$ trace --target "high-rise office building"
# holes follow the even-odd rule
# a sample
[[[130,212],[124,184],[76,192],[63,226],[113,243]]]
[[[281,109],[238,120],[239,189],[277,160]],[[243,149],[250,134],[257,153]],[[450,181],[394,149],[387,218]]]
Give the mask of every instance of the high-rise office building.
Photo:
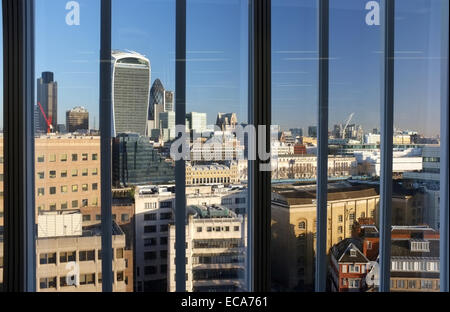
[[[164,111],[164,87],[160,79],[156,79],[153,84],[150,90],[150,94],[148,114],[148,118],[149,124],[148,128],[149,134],[152,129],[159,129],[159,114]]]
[[[151,70],[150,61],[142,55],[134,52],[113,51],[112,55],[113,65],[112,89],[113,117],[113,136],[122,133],[130,132],[145,135],[146,131],[147,114],[149,103],[149,87],[151,75]]]
[[[153,183],[167,183],[174,180],[174,169],[171,163],[166,161],[153,147],[148,138],[137,134],[120,134],[113,140],[113,185],[120,187],[135,185],[143,185]]]
[[[174,93],[171,91],[166,91],[160,79],[156,79],[153,84],[150,90],[150,99],[148,112],[147,131],[147,136],[151,136],[152,130],[161,130],[162,128],[160,116],[161,113],[174,112]]]
[[[173,112],[174,110],[174,92],[170,91],[165,91],[164,94],[164,111],[167,112]]]
[[[187,122],[186,127],[190,130],[197,133],[201,134],[201,132],[206,130],[207,128],[207,114],[205,113],[192,112],[186,114],[186,118]]]
[[[308,136],[310,137],[317,138],[317,126],[309,126],[308,129]]]
[[[303,129],[301,128],[291,128],[290,131],[292,134],[292,135],[294,138],[298,137],[302,137],[303,135]]]
[[[162,112],[159,114],[160,132],[164,142],[170,141],[174,139],[176,135],[175,130],[175,112],[169,111],[171,112]]]
[[[66,130],[70,133],[82,130],[88,131],[89,129],[89,112],[83,107],[76,107],[66,112]]]
[[[41,104],[42,109],[45,114],[45,118],[40,109],[38,105],[39,113],[39,119],[34,122],[39,124],[39,128],[42,132],[48,129],[47,121],[51,124],[52,128],[52,132],[56,131],[58,122],[57,113],[58,112],[57,105],[57,82],[54,81],[54,74],[51,72],[43,72],[42,77],[37,80],[37,102]]]
[[[40,120],[40,118],[42,114],[38,105],[34,105],[34,132],[37,133],[41,133],[45,132],[45,131],[41,129]]]

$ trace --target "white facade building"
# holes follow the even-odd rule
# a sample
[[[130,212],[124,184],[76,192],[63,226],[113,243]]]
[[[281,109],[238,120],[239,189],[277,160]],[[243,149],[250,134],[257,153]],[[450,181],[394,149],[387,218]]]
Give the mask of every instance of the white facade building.
[[[422,164],[421,149],[406,149],[402,151],[393,151],[393,173],[402,173],[407,172],[422,171]],[[369,174],[373,176],[380,176],[381,166],[381,155],[378,149],[377,151],[360,151],[354,152],[354,155],[358,163],[358,164],[367,163],[370,165],[370,170]]]
[[[169,226],[174,220],[175,198],[175,190],[174,185],[167,185],[163,186],[141,186],[136,188],[135,195],[135,278],[137,291],[167,291],[167,270],[169,265],[168,248]],[[222,206],[228,209],[233,213],[245,213],[247,203],[246,194],[246,190],[241,188],[227,188],[216,186],[188,186],[186,189],[186,197],[187,205],[206,206],[210,205],[218,206],[225,202]]]
[[[408,172],[403,175],[404,179],[411,180],[416,184],[416,187],[421,187],[425,190],[424,213],[424,222],[434,229],[439,230],[440,218],[440,205],[439,207],[440,199],[440,145],[431,145],[429,146],[425,146],[422,150],[423,164],[423,168],[421,172]]]
[[[247,287],[246,273],[247,263],[247,218],[237,215],[228,209],[217,205],[192,205],[187,208],[188,218],[186,229],[186,255],[187,259],[186,266],[186,292],[200,292],[213,291],[228,292],[245,291]],[[168,274],[169,284],[168,291],[175,292],[175,226],[171,225],[169,231],[169,270]]]

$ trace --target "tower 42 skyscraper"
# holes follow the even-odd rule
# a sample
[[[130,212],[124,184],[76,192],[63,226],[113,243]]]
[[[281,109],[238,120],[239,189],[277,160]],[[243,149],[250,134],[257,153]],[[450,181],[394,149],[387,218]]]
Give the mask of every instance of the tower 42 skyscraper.
[[[133,52],[113,51],[112,56],[113,75],[112,79],[113,127],[113,136],[122,133],[130,132],[145,135],[149,98],[151,71],[150,61],[145,57],[139,53]]]

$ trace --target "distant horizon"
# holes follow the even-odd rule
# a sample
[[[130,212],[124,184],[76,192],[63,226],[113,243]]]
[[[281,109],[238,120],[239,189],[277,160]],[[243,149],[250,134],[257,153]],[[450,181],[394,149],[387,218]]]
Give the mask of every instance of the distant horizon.
[[[187,60],[186,111],[206,112],[208,124],[214,124],[218,112],[236,112],[239,122],[246,122],[248,110],[248,16],[245,1],[233,0],[219,0],[212,3],[193,0],[188,4],[187,39]],[[52,71],[58,84],[58,120],[65,120],[65,112],[77,106],[85,107],[90,113],[90,129],[99,125],[99,81],[100,1],[80,0],[81,20],[80,26],[65,25],[66,7],[60,0],[38,0],[36,6],[36,23],[35,80],[45,71]],[[350,113],[354,113],[352,123],[361,125],[366,133],[380,126],[382,59],[381,51],[382,35],[380,27],[367,26],[364,22],[365,10],[362,0],[330,2],[330,50],[329,131],[335,124],[345,123]],[[395,106],[395,127],[417,131],[427,137],[437,137],[440,131],[439,123],[435,122],[440,113],[440,8],[437,1],[421,0],[410,0],[397,2]],[[272,121],[284,130],[302,128],[307,132],[307,127],[317,125],[318,116],[317,47],[317,8],[313,0],[272,0]],[[135,51],[149,58],[152,69],[150,87],[158,77],[167,90],[175,91],[175,0],[125,1],[113,0],[112,44],[115,50]],[[3,78],[0,74],[0,93],[3,88]],[[4,121],[0,120],[0,129]]]

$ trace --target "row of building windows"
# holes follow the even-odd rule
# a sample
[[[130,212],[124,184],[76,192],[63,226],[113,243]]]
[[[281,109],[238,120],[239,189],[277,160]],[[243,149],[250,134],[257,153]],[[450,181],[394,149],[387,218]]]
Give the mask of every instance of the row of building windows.
[[[69,189],[67,185],[63,185],[61,186],[60,187],[60,193],[63,194],[67,194]],[[57,187],[55,186],[51,186],[53,187],[49,187],[49,194],[52,195],[56,195],[57,193]],[[38,196],[45,196],[45,188],[41,187],[37,189],[37,192]],[[73,193],[77,193],[79,189],[79,184],[75,184],[71,186],[71,192]],[[81,191],[86,192],[90,191],[89,190],[89,184],[82,184],[81,187]],[[92,183],[91,188],[92,192],[98,190],[98,183]]]
[[[57,264],[57,252],[51,253],[43,253],[39,254],[39,261],[40,265],[51,264]],[[59,252],[59,263],[76,262],[76,257],[77,251],[70,251],[68,252]],[[78,261],[82,262],[89,261],[95,261],[95,250],[84,250],[82,251],[78,251]],[[124,259],[124,248],[117,248],[115,254],[115,258],[113,249],[113,259]],[[101,250],[97,250],[97,260],[101,260]]]
[[[366,264],[352,264],[346,265],[348,264],[343,264],[342,266],[341,264],[341,269],[342,273],[365,273],[366,271]]]
[[[156,233],[157,231],[157,226],[155,225],[151,225],[149,226],[144,226],[144,233]],[[163,224],[159,226],[159,232],[168,232],[168,224]]]
[[[71,203],[71,207],[72,209],[76,209],[80,207],[79,205],[79,201],[77,200],[72,200]],[[57,209],[57,204],[55,203],[51,203],[53,204],[49,204],[48,209],[50,211],[56,211]],[[82,199],[81,202],[81,207],[88,207],[89,205],[89,200],[87,199]],[[44,204],[38,204],[37,207],[38,208],[38,212],[45,211],[46,211],[46,205]],[[64,210],[68,209],[68,202],[64,202],[60,204],[60,210]],[[94,198],[90,203],[92,207],[93,205],[95,208],[98,204],[98,198]],[[96,220],[101,220],[99,219],[98,219]]]
[[[391,261],[391,271],[413,271],[418,272],[416,271],[425,272],[439,272],[439,261],[429,261],[423,260],[425,261]]]
[[[39,278],[39,285],[40,289],[57,289],[57,277],[48,277],[44,278]],[[81,285],[95,285],[95,273],[89,273],[87,274],[80,274],[78,283],[81,287]],[[59,286],[62,287],[70,287],[70,286],[74,287],[77,285],[76,276],[64,276],[59,278]],[[127,277],[126,279],[124,273],[125,272],[121,271],[116,274],[116,281],[119,282],[125,281],[127,285]],[[98,272],[97,285],[99,285],[102,283],[102,274]]]
[[[244,271],[241,269],[206,269],[202,270],[197,270],[193,272],[193,279],[196,280],[211,280],[230,279],[234,279],[243,278],[244,276]]]
[[[219,178],[200,178],[192,179],[192,184],[212,183],[230,183],[231,180],[230,177],[223,177]]]
[[[157,219],[157,214],[155,213],[149,213],[144,215],[144,221],[156,221]],[[159,220],[168,220],[172,219],[172,213],[170,212],[166,212],[168,213],[160,213],[159,216]]]
[[[243,247],[243,245],[241,239],[234,238],[232,239],[212,239],[194,240],[194,248],[236,248]]]
[[[209,226],[207,227],[206,228],[206,232],[222,232],[220,231],[229,232],[230,230],[230,226],[221,227],[219,226],[213,227]],[[203,227],[197,227],[197,232],[199,233],[203,231]],[[240,227],[238,226],[234,226],[233,229],[235,231],[239,231],[240,229]]]
[[[302,221],[298,223],[298,228],[302,230],[306,230],[306,222],[304,221]],[[355,213],[350,213],[349,216],[349,220],[354,221],[355,219]],[[343,222],[343,215],[339,215],[338,218],[338,222]],[[343,227],[341,226],[338,227],[338,232],[341,233],[343,233]],[[365,212],[361,212],[360,218],[364,218],[366,217]],[[375,215],[375,211],[373,210],[371,210],[371,217],[373,218]],[[350,232],[352,230],[352,226],[350,223],[349,228]]]
[[[440,157],[423,157],[423,162],[429,162],[440,163]]]
[[[419,285],[421,290],[422,289],[427,289],[432,290],[433,288],[433,280],[421,279],[423,280],[397,280],[391,279],[391,289],[419,289]],[[434,286],[434,289],[439,290],[440,288],[439,280],[436,280],[436,282]]]
[[[121,214],[120,222],[126,222],[130,221],[130,215],[128,214]],[[85,214],[83,214],[83,221],[91,221],[91,215]],[[94,216],[96,221],[101,221],[101,215],[98,214]],[[117,215],[113,213],[112,218],[115,221],[120,221],[118,220],[117,219]]]
[[[68,160],[68,154],[60,154],[59,158],[60,162],[67,162]],[[56,154],[52,154],[48,155],[48,162],[56,162],[57,158]],[[79,158],[79,154],[75,153],[73,153],[70,158],[72,162],[76,162]],[[83,161],[88,161],[89,159],[89,154],[87,153],[82,153],[80,159]],[[45,162],[45,155],[41,155],[37,156],[37,163],[41,163]],[[96,162],[99,158],[97,153],[93,153],[95,154],[91,154],[91,160]]]
[[[356,279],[343,278],[341,279],[341,283],[344,287],[353,288],[360,288],[361,283],[361,279]]]
[[[233,203],[233,198],[222,198],[222,202],[221,200],[222,205],[232,205]],[[246,198],[244,197],[240,197],[242,198],[234,198],[234,204],[245,204],[246,202]]]
[[[149,203],[145,203],[144,206],[146,210],[150,210],[151,209],[153,210],[158,209],[158,202],[151,202]],[[161,201],[163,202],[159,202],[159,208],[163,209],[168,208],[172,208],[172,201]]]
[[[144,269],[144,275],[148,276],[149,275],[159,274],[158,273],[158,266],[152,265],[154,266],[145,266]],[[159,273],[163,274],[167,273],[167,264],[162,264],[161,266],[160,264],[160,269]]]
[[[156,238],[145,238],[144,241],[144,247],[155,246],[158,244]],[[156,226],[145,226],[144,229],[144,233],[156,233]],[[159,240],[159,244],[162,246],[164,246],[168,244],[168,238],[166,237],[160,237]]]
[[[239,263],[244,263],[246,257],[238,254],[216,254],[214,255],[201,255],[192,257],[192,263],[195,264],[218,264]]]
[[[157,252],[155,251],[147,251],[145,252],[144,253],[144,260],[149,261],[158,259]],[[160,259],[167,259],[167,250],[160,250],[159,253]]]
[[[57,178],[57,171],[55,170],[50,170],[49,173],[49,179],[53,179]],[[40,181],[41,180],[45,179],[45,172],[43,171],[39,171],[41,172],[37,172],[37,177]],[[79,175],[79,170],[77,169],[72,169],[71,172],[71,176],[74,177],[78,177]],[[61,170],[60,173],[60,177],[63,178],[67,178],[68,176],[68,171],[66,170]],[[81,170],[81,176],[85,177],[89,175],[89,169],[85,168],[86,169]],[[90,171],[92,176],[97,176],[98,174],[98,168],[94,168]]]

